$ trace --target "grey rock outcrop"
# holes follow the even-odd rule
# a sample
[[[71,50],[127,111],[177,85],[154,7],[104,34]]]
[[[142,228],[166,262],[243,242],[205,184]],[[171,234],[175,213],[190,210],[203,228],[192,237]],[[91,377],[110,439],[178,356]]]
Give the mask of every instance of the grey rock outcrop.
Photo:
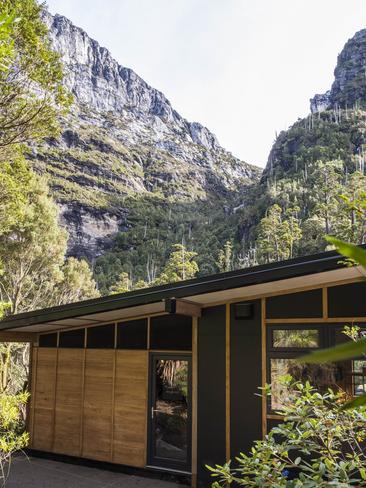
[[[321,111],[328,109],[346,108],[351,109],[359,107],[365,108],[366,104],[366,28],[356,33],[352,38],[348,40],[337,59],[337,64],[334,73],[334,81],[330,90],[324,94],[316,95],[310,101],[312,113]]]
[[[166,198],[188,200],[213,198],[257,181],[260,174],[259,169],[240,160],[221,147],[216,137],[207,128],[196,122],[189,122],[176,112],[164,94],[150,86],[131,69],[121,66],[108,51],[65,17],[44,12],[44,20],[49,29],[52,45],[62,58],[65,74],[64,82],[74,97],[74,103],[70,114],[62,123],[64,129],[60,141],[50,141],[49,146],[36,149],[32,157],[36,171],[48,173],[52,189],[61,209],[61,222],[70,232],[69,250],[72,255],[86,255],[92,259],[102,253],[118,230],[123,230],[124,220],[128,210],[125,200],[132,195],[161,193]]]

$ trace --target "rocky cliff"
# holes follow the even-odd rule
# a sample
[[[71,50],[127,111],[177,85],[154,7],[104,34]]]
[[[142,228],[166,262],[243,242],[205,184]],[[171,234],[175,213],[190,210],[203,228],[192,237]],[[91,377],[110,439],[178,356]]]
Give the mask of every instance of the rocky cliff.
[[[366,28],[356,33],[352,38],[348,40],[338,57],[336,67],[334,73],[335,78],[333,83],[331,89],[324,94],[316,94],[310,101],[312,114],[313,113],[329,109],[339,108],[343,109],[366,108]]]
[[[154,198],[157,206],[167,201],[176,202],[190,202],[217,201],[220,197],[225,198],[258,180],[260,170],[240,160],[221,147],[217,139],[207,128],[196,122],[188,122],[174,109],[164,94],[151,87],[132,70],[120,65],[109,52],[63,16],[57,15],[53,16],[46,12],[44,19],[49,28],[52,45],[61,54],[65,71],[65,83],[75,98],[70,115],[62,121],[63,129],[61,139],[33,149],[32,160],[36,170],[49,175],[50,186],[61,209],[61,221],[70,232],[69,253],[78,256],[85,255],[92,259],[104,252],[117,232],[131,229],[131,201],[136,209],[136,199]]]

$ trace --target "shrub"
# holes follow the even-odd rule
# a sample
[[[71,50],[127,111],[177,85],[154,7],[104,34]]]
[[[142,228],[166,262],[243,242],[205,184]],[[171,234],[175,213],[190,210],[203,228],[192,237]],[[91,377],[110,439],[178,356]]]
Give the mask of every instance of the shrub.
[[[343,392],[336,393],[331,390],[321,394],[308,383],[294,382],[290,376],[282,379],[289,392],[287,401],[280,413],[284,416],[283,421],[266,435],[264,440],[256,441],[249,454],[242,453],[236,458],[235,467],[230,461],[222,466],[208,467],[217,480],[212,486],[218,488],[232,483],[236,486],[282,487],[292,488],[331,487],[366,486],[366,409],[343,409],[346,399]],[[265,393],[270,394],[270,387]]]
[[[28,444],[29,438],[28,433],[24,432],[24,426],[21,415],[21,408],[26,405],[28,398],[28,393],[23,393],[16,395],[12,395],[0,394],[0,486],[4,486],[9,473],[11,462],[11,457],[13,453],[24,448]]]

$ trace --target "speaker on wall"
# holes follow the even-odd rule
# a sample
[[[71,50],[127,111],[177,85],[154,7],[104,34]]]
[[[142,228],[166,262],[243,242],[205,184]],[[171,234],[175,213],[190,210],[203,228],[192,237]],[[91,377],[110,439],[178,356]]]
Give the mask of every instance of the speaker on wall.
[[[240,303],[234,305],[235,317],[236,320],[242,320],[251,319],[253,316],[253,312],[254,308],[253,307],[253,303]]]

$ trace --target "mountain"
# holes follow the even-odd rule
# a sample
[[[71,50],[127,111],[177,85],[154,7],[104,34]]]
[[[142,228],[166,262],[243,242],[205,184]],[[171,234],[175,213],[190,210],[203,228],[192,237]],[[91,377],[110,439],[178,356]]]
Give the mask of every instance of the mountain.
[[[61,209],[61,224],[69,230],[69,255],[89,258],[101,292],[106,294],[122,272],[127,272],[132,282],[151,281],[160,273],[174,244],[183,243],[196,253],[201,275],[320,251],[327,246],[324,235],[331,233],[355,242],[366,242],[366,223],[360,203],[366,192],[366,178],[364,174],[364,154],[366,145],[366,30],[361,31],[348,41],[338,57],[333,85],[326,93],[311,98],[309,114],[278,135],[272,147],[264,170],[242,161],[220,146],[215,136],[201,124],[187,121],[175,110],[163,94],[150,86],[129,68],[121,66],[108,51],[63,16],[46,13],[44,18],[49,28],[52,44],[62,57],[65,73],[65,83],[75,98],[71,113],[61,120],[62,133],[60,138],[32,148],[31,161],[35,171],[47,175],[52,192]]]
[[[366,225],[364,200],[366,193],[365,160],[366,138],[366,29],[358,32],[347,42],[338,57],[334,73],[334,81],[330,89],[324,94],[316,94],[310,101],[310,112],[308,116],[298,120],[287,130],[281,132],[276,139],[271,150],[259,184],[257,213],[258,221],[253,230],[254,234],[258,236],[261,229],[259,223],[271,206],[277,204],[283,209],[282,218],[288,210],[295,216],[301,232],[301,237],[295,245],[294,254],[299,255],[324,250],[327,245],[324,234],[334,234],[344,239],[359,243],[366,243]]]
[[[320,111],[338,108],[345,109],[366,108],[366,28],[356,33],[352,38],[348,40],[338,57],[337,64],[334,72],[335,78],[330,90],[323,94],[317,94],[310,100],[311,106],[311,112],[315,113]]]
[[[199,232],[217,218],[221,219],[223,209],[232,206],[237,194],[241,195],[259,179],[261,171],[256,167],[239,160],[221,146],[216,138],[207,128],[196,122],[188,122],[172,106],[164,94],[150,86],[131,69],[121,66],[108,51],[65,17],[44,12],[44,20],[48,26],[53,47],[61,55],[65,72],[65,84],[74,96],[74,102],[70,114],[62,120],[62,134],[60,140],[50,140],[47,144],[32,148],[31,160],[35,170],[48,176],[51,189],[61,209],[61,223],[69,230],[69,254],[80,257],[85,256],[92,261],[111,247],[118,232],[130,236],[143,226],[146,241],[150,226],[174,219],[169,237],[166,230],[160,235],[166,248],[159,254],[167,254],[170,241],[189,239],[198,227]],[[141,244],[133,242],[136,237],[131,237],[126,244],[129,252]]]

